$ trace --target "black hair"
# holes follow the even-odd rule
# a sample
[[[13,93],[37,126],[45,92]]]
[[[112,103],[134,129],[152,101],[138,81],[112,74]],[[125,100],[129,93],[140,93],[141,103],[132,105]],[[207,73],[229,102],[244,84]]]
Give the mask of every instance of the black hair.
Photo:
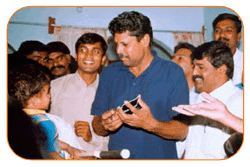
[[[28,41],[26,41],[22,42],[18,50],[19,55],[22,56],[26,57],[36,51],[41,52],[48,52],[47,46],[41,42],[40,41],[30,40]]]
[[[48,54],[55,52],[60,52],[64,54],[70,54],[70,50],[69,49],[63,42],[59,41],[53,41],[55,42],[51,42],[46,45],[48,49]]]
[[[189,43],[185,42],[181,42],[177,44],[174,48],[174,52],[175,54],[178,50],[183,48],[186,49],[190,50],[191,52],[192,53],[193,53],[196,47],[193,45]],[[193,55],[191,54],[190,56],[192,63],[193,61]]]
[[[102,49],[103,51],[103,55],[102,55],[103,57],[106,53],[107,49],[107,44],[102,36],[98,34],[94,33],[87,33],[83,34],[80,38],[79,37],[75,45],[75,48],[76,54],[79,48],[80,44],[94,44],[98,42],[102,43],[101,44]]]
[[[27,100],[31,98],[33,96],[40,92],[40,91],[44,85],[50,83],[50,73],[48,69],[44,66],[33,60],[21,57],[22,58],[19,58],[13,57],[8,59],[8,91],[9,95],[16,98],[22,106],[24,108],[27,104]]]
[[[214,19],[214,20],[212,24],[213,26],[214,31],[215,29],[215,28],[218,22],[222,21],[223,20],[229,19],[235,22],[235,26],[237,33],[241,32],[242,26],[242,25],[241,21],[237,15],[235,15],[227,13],[223,13],[219,15]]]
[[[136,36],[138,41],[140,41],[142,37],[146,34],[148,34],[150,37],[150,46],[152,45],[153,39],[153,33],[151,24],[150,19],[146,16],[138,12],[134,11],[129,11],[131,12],[124,12],[120,14],[111,21],[108,28],[112,35],[114,36],[116,32],[117,33],[123,33],[127,31],[131,32],[130,35],[131,36]]]
[[[234,66],[233,56],[230,49],[224,42],[216,41],[212,41],[203,44],[197,47],[193,53],[194,60],[197,59],[197,60],[201,60],[206,57],[207,57],[209,61],[213,66],[213,67],[218,68],[225,64],[227,68],[226,74],[230,80],[233,76]]]

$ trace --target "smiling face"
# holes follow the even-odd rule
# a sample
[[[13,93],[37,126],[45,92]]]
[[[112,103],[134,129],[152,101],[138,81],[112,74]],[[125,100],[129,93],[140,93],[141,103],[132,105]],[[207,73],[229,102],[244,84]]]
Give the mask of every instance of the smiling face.
[[[103,56],[103,52],[100,41],[96,43],[92,44],[80,44],[80,45],[75,56],[75,60],[77,61],[78,67],[78,72],[81,73],[87,73],[96,74],[98,73],[98,69],[103,65],[104,65],[106,58],[107,57]]]
[[[193,78],[195,84],[195,88],[201,92],[203,92],[210,93],[221,85],[221,78],[220,67],[218,68],[216,68],[209,62],[208,57],[206,57],[200,60],[195,59],[194,61],[194,65]]]

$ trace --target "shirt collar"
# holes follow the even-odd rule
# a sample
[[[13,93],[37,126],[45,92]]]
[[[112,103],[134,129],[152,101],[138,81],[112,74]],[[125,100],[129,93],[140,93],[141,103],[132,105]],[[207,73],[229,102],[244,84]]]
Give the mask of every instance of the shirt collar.
[[[236,50],[236,51],[234,55],[239,55],[240,51],[237,47]]]
[[[190,91],[191,92],[195,92],[195,88],[194,85]]]
[[[87,85],[84,80],[80,77],[79,73],[76,71],[75,75],[76,77],[76,82],[83,83],[86,88],[87,86]],[[87,87],[96,87],[97,88],[98,87],[99,79],[99,74],[97,74],[96,80],[90,85]]]
[[[47,114],[46,113],[44,110],[34,109],[23,109],[26,114],[31,115],[43,114]]]
[[[230,90],[233,90],[235,87],[231,79],[218,88],[210,93],[211,96],[218,99],[223,102],[225,102],[230,95],[232,91]]]
[[[237,62],[242,59],[243,59],[243,55],[241,51],[238,49],[236,49],[236,51],[234,55],[233,54],[234,62],[238,63]]]

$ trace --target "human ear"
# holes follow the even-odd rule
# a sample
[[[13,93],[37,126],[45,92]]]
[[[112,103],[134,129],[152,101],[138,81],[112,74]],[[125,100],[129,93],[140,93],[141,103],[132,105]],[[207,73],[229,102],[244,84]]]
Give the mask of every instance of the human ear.
[[[25,108],[32,109],[38,109],[39,103],[40,103],[40,99],[37,98],[37,95],[35,95],[31,97],[27,100],[27,103],[25,107]]]
[[[75,53],[75,61],[77,61],[77,53]]]
[[[226,74],[227,70],[227,66],[224,64],[217,69],[218,71],[219,69],[220,74],[223,74],[228,75]]]
[[[145,34],[142,38],[141,41],[145,47],[149,46],[150,41],[150,37],[149,34]]]
[[[71,55],[70,54],[66,54],[66,58],[69,63],[71,62]]]
[[[238,43],[241,41],[241,37],[242,35],[240,31],[237,35],[237,39]]]
[[[106,62],[107,58],[108,60],[107,55],[104,55],[102,58],[102,60],[101,65],[104,66]]]

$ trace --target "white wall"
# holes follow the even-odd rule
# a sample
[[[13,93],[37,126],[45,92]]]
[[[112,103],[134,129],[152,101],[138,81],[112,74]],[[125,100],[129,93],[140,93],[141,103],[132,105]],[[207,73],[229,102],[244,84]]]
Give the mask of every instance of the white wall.
[[[9,21],[21,22],[38,23],[47,24],[50,16],[56,18],[56,24],[65,25],[70,25],[84,27],[107,27],[110,21],[120,13],[133,10],[141,12],[146,15],[151,19],[153,30],[169,30],[192,31],[201,31],[202,26],[205,24],[207,29],[206,34],[207,41],[212,41],[212,21],[218,14],[226,12],[235,13],[231,9],[223,7],[82,7],[81,12],[77,12],[77,7],[25,7],[15,12]],[[26,40],[38,40],[46,44],[54,39],[52,34],[48,34],[48,27],[46,26],[25,25],[15,24],[8,24],[8,42],[17,50],[22,42]],[[168,33],[163,33],[155,32],[154,37],[162,42],[172,49],[174,48],[174,40],[172,35]],[[243,44],[240,45],[240,50],[243,50]]]
[[[67,25],[71,25],[85,27],[108,27],[109,22],[120,13],[124,11],[128,11],[133,10],[141,12],[146,15],[151,19],[153,30],[171,30],[194,31],[201,31],[202,27],[204,24],[203,7],[83,7],[81,13],[77,13],[77,7],[27,7],[21,9],[14,13],[10,21],[21,22],[43,23],[46,24],[48,23],[48,17],[56,17],[56,24]],[[8,24],[8,42],[17,50],[22,42],[26,40],[38,40],[46,44],[53,40],[53,35],[49,35],[47,26],[20,25],[14,24]],[[154,33],[154,37],[159,40],[166,44],[170,48],[174,49],[174,43],[173,38],[171,34],[161,33]]]

